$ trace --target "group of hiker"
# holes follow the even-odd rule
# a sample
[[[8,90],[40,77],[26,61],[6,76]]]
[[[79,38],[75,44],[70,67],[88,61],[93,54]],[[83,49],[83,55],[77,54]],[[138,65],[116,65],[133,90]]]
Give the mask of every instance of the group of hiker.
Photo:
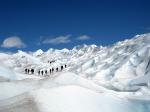
[[[60,66],[60,68],[58,67],[54,68],[54,67],[49,69],[48,71],[48,69],[44,70],[38,70],[38,75],[42,75],[43,76],[49,74],[47,73],[52,74],[54,72],[62,71],[63,69],[67,67],[66,63],[65,65]],[[26,68],[25,71],[26,74],[34,74],[35,70],[33,68],[31,69]]]
[[[29,73],[34,74],[34,69],[30,69],[26,68],[25,71],[26,74],[31,74]]]
[[[48,59],[48,63],[52,64],[53,62],[54,64],[55,60],[49,61]]]

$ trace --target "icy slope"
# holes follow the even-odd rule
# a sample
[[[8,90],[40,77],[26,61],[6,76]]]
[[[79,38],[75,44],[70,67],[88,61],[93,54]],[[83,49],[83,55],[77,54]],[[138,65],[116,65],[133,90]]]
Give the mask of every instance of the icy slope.
[[[105,89],[101,87],[96,85],[92,82],[75,75],[76,74],[68,73],[63,73],[47,79],[38,80],[26,80],[1,83],[0,86],[1,86],[0,97],[0,112],[52,112],[85,112],[97,112],[101,111],[106,112],[113,112],[111,111],[120,112],[146,112],[150,111],[150,102],[144,101],[139,100],[139,101],[127,99],[126,97],[123,98],[118,96],[112,92]],[[7,92],[10,91],[12,92]]]
[[[1,60],[5,65],[19,72],[24,72],[24,68],[29,67],[37,69],[35,70],[43,69],[47,69],[51,67],[58,67],[64,64],[68,65],[67,71],[75,72],[76,73],[88,78],[106,81],[109,81],[113,79],[124,79],[133,78],[137,76],[144,75],[148,70],[147,65],[149,60],[150,40],[150,34],[145,34],[141,35],[138,35],[131,39],[120,42],[117,43],[111,46],[101,47],[103,46],[89,45],[77,46],[72,49],[73,50],[63,49],[62,50],[52,49],[52,48],[45,52],[41,50],[37,50],[36,52],[31,53],[26,53],[22,51],[18,51],[18,53],[12,55],[8,55],[6,59],[8,60]],[[49,64],[48,65],[48,60],[55,60],[55,63]]]
[[[141,92],[144,86],[146,90],[148,95],[150,90],[149,84],[149,80],[148,80],[150,72],[150,34],[143,34],[135,36],[131,39],[119,42],[111,46],[101,47],[103,46],[90,45],[86,45],[76,46],[70,50],[66,49],[58,50],[52,48],[45,52],[40,49],[34,52],[28,52],[19,51],[14,54],[10,54],[0,53],[0,64],[3,65],[4,69],[10,69],[13,74],[7,73],[9,70],[4,73],[0,73],[1,78],[2,80],[9,79],[17,80],[22,78],[23,80],[27,75],[29,78],[33,76],[24,74],[24,68],[35,68],[35,75],[37,75],[38,70],[48,70],[53,67],[54,68],[59,67],[59,69],[61,65],[67,64],[67,68],[62,71],[67,71],[72,72],[78,75],[88,79],[96,83],[97,85],[102,86],[109,90],[120,92],[133,92],[143,94],[144,96],[145,92]],[[53,63],[49,65],[48,61],[56,61]],[[52,76],[58,73],[57,72],[53,72]],[[21,78],[15,78],[17,73],[17,77],[21,76]],[[25,75],[18,75],[23,74]]]
[[[101,93],[105,92],[109,92],[110,91],[102,87],[97,85],[94,83],[75,74],[69,72],[66,72],[57,74],[53,77],[51,77],[39,80],[27,79],[17,81],[5,82],[1,82],[0,85],[1,90],[0,95],[0,100],[6,99],[23,93],[26,92],[36,89],[43,88],[51,88],[59,86],[60,86],[77,85],[82,87],[90,89]],[[11,93],[8,92],[11,90]]]
[[[130,102],[110,96],[109,96],[99,93],[77,86],[64,86],[66,87],[61,87],[50,89],[52,90],[45,89],[41,89],[36,92],[31,93],[34,97],[36,102],[37,102],[38,107],[40,107],[39,111],[50,112],[50,111],[57,112],[95,112],[99,112],[100,110],[104,112],[112,112],[112,110],[116,112],[135,112],[137,111],[142,112],[146,111],[145,112],[150,109],[149,103],[148,103],[144,106],[148,108],[147,109],[141,108],[142,104],[137,104],[137,105],[132,102],[128,101]]]

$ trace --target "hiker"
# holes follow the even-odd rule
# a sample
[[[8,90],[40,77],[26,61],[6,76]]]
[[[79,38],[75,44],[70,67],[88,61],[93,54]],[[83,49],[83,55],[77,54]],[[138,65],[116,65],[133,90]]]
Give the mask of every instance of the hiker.
[[[67,67],[66,63],[65,65],[65,69]]]
[[[38,72],[38,75],[40,75],[40,69]]]
[[[43,69],[41,72],[41,73],[43,77]]]
[[[58,72],[58,66],[56,69],[56,72]]]
[[[45,74],[47,75],[47,70],[45,70]]]
[[[63,70],[63,66],[61,66],[61,70]]]
[[[34,69],[31,69],[31,74],[34,74]]]
[[[54,68],[52,68],[52,72],[54,72]]]
[[[26,67],[25,72],[27,75],[27,71],[28,71]]]
[[[50,68],[50,75],[52,71]]]

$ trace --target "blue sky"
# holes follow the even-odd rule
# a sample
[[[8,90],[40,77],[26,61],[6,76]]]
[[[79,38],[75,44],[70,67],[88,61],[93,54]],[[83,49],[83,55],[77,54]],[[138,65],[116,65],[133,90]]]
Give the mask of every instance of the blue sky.
[[[36,50],[40,48],[46,50],[51,47],[60,49],[63,48],[71,48],[76,45],[83,44],[109,45],[127,38],[130,38],[137,34],[141,34],[150,32],[150,0],[0,0],[0,45],[1,43],[0,51],[7,51],[14,52],[19,49],[27,51],[32,51]]]

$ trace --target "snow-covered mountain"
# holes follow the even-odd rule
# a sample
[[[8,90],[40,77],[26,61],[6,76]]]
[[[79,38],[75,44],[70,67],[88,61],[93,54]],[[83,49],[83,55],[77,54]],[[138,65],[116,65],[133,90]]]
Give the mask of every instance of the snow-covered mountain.
[[[19,100],[27,102],[32,99],[32,103],[39,102],[35,105],[40,105],[38,110],[38,111],[45,112],[55,111],[60,112],[74,112],[72,109],[77,108],[72,105],[67,102],[74,102],[77,104],[76,97],[80,99],[83,104],[84,102],[88,109],[83,108],[83,105],[77,106],[81,109],[74,110],[80,112],[86,111],[91,112],[98,112],[100,108],[105,112],[111,112],[111,110],[105,108],[105,103],[103,108],[95,105],[100,105],[104,104],[100,100],[104,101],[108,98],[108,102],[104,102],[109,105],[114,104],[115,109],[113,110],[116,112],[125,112],[128,107],[128,112],[146,112],[150,111],[150,98],[149,100],[150,92],[150,33],[148,34],[137,35],[131,39],[118,42],[113,45],[109,46],[84,45],[76,46],[70,50],[65,48],[61,50],[51,48],[45,52],[40,49],[34,52],[27,52],[19,51],[13,54],[0,53],[0,85],[3,85],[2,92],[0,90],[0,101],[3,100],[6,102],[3,104],[0,103],[0,111],[12,111],[14,107],[6,108],[6,107],[11,105],[9,101],[16,102],[15,105],[17,108]],[[73,97],[75,93],[77,96],[73,99],[67,101],[63,106],[60,102],[57,106],[60,107],[60,110],[53,105],[48,103],[58,103],[54,100],[59,100],[55,97]],[[107,95],[122,98],[133,100],[127,104],[124,102],[120,106],[126,110],[122,110],[117,108],[118,103],[112,98],[106,97]],[[41,70],[48,70],[48,76],[39,76],[38,71]],[[32,75],[25,74],[25,69],[27,68],[36,70],[34,71],[36,72]],[[12,94],[8,93],[5,89],[7,87],[15,90]],[[50,75],[49,70],[54,67],[54,73]],[[42,95],[42,93],[51,99],[47,101]],[[16,80],[18,84],[18,79],[20,84],[21,85],[17,85],[17,91],[15,88]],[[89,97],[90,103],[85,103],[85,99]],[[61,71],[60,67],[66,65],[68,66]],[[103,99],[99,93],[104,93],[105,95]],[[65,105],[71,105],[71,109],[66,109],[68,107]],[[24,109],[23,112],[30,111],[25,109]],[[68,91],[70,96],[66,95]],[[60,69],[56,72],[57,67]],[[47,109],[47,105],[51,107]],[[17,100],[18,96],[21,99]],[[63,94],[56,94],[60,92]],[[86,96],[82,97],[84,93]],[[114,103],[107,103],[111,101]],[[137,100],[138,103],[133,101]],[[62,102],[66,99],[62,99]],[[28,104],[27,107],[31,107]],[[51,64],[48,62],[52,62]],[[43,104],[41,105],[41,101]],[[97,100],[96,95],[98,98]]]

